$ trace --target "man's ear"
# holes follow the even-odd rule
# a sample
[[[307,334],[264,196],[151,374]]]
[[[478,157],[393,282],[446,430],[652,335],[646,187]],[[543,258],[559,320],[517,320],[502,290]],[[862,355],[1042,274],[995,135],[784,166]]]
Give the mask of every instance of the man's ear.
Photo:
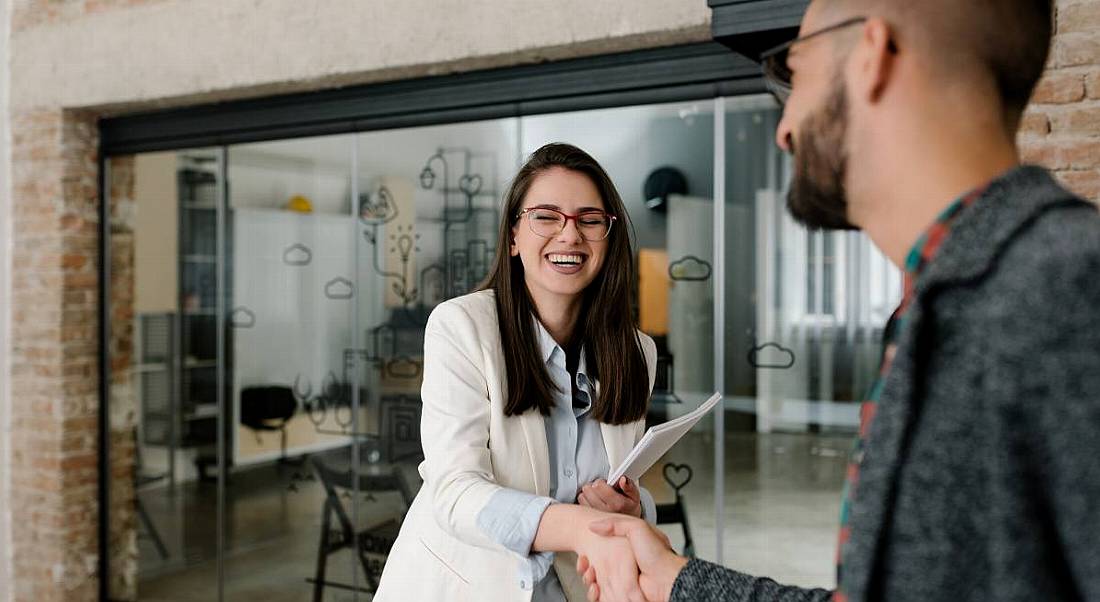
[[[875,103],[881,98],[895,73],[896,48],[893,41],[893,33],[889,24],[880,18],[869,18],[864,25],[857,45],[853,52],[855,75],[856,93],[863,97],[868,103]]]

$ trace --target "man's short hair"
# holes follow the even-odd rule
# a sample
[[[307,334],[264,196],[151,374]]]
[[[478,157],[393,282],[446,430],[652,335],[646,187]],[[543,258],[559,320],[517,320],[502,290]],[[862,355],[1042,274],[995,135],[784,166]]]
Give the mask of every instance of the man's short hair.
[[[1053,26],[1052,0],[827,0],[849,13],[883,17],[898,29],[899,36],[909,38],[915,50],[926,54],[930,61],[944,69],[945,73],[956,73],[961,77],[990,76],[1005,109],[1006,126],[1014,131],[1044,68],[1049,52]]]

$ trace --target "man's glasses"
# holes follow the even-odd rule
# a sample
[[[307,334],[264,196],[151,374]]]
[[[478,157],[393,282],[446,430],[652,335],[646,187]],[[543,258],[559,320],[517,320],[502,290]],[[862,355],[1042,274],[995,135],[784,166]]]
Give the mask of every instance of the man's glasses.
[[[599,241],[604,239],[608,236],[612,226],[617,218],[600,210],[594,210],[584,211],[576,215],[570,215],[554,209],[537,207],[525,209],[517,215],[517,219],[521,219],[526,216],[529,227],[532,232],[540,237],[549,238],[556,236],[563,231],[568,221],[573,220],[584,241]]]
[[[824,34],[840,30],[867,21],[867,16],[848,19],[822,29],[787,42],[766,51],[761,56],[761,65],[766,85],[781,105],[785,104],[791,93],[791,71],[787,63],[789,52],[794,45]]]

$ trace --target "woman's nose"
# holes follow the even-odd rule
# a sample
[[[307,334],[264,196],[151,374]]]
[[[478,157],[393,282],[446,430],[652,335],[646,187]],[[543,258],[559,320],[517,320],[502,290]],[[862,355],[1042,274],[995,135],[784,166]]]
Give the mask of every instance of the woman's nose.
[[[558,239],[563,242],[569,242],[582,241],[584,240],[583,236],[580,232],[575,219],[566,219],[566,222],[558,235]]]

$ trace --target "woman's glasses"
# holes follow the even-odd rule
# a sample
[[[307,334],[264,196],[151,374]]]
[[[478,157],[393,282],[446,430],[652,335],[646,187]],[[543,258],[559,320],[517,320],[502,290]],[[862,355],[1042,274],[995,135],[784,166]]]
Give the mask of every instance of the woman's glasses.
[[[573,220],[584,241],[599,241],[605,239],[608,235],[617,217],[600,210],[593,210],[583,211],[576,215],[570,215],[551,208],[536,207],[525,209],[517,215],[517,219],[521,219],[526,216],[529,227],[532,232],[540,237],[549,238],[557,235],[563,231],[568,221]]]

